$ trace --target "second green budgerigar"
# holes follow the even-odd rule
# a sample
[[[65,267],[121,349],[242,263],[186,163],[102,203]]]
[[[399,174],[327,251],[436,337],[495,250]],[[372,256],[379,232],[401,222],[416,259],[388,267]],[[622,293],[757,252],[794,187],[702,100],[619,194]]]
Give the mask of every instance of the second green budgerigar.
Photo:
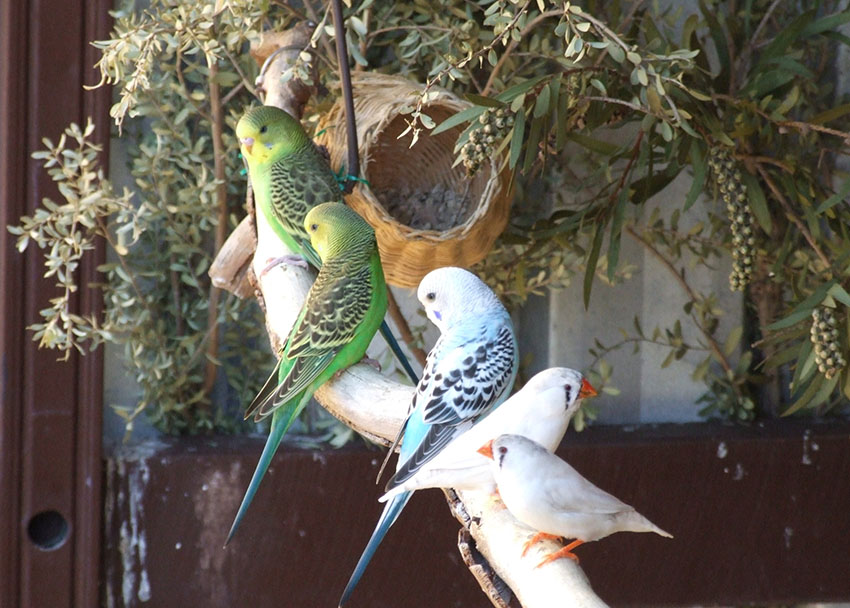
[[[307,403],[317,388],[330,379],[336,373],[361,360],[383,319],[387,306],[387,292],[374,231],[370,225],[353,210],[341,203],[323,203],[309,211],[304,221],[305,234],[309,234],[312,246],[322,261],[321,269],[287,338],[276,371],[247,411],[246,417],[254,415],[256,421],[272,414],[270,433],[256,469],[231,528],[227,541],[231,539],[252,500],[285,432]]]

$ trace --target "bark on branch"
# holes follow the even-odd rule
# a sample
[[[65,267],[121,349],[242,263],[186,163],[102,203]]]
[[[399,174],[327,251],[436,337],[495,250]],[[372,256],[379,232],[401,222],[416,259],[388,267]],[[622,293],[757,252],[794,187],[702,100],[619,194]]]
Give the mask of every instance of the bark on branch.
[[[523,545],[531,533],[486,495],[469,491],[458,495],[447,491],[452,510],[474,541],[476,548],[525,608],[544,608],[568,606],[594,608],[607,606],[594,594],[581,568],[569,559],[556,560],[542,568],[535,567],[540,560],[542,550],[551,551],[557,547],[550,541],[542,543],[525,557],[521,556]],[[404,421],[414,389],[385,377],[369,365],[356,364],[320,388],[314,395],[318,402],[336,417],[370,440],[386,445],[391,443]],[[260,277],[267,259],[289,253],[260,215],[256,217],[257,233],[256,252],[251,263],[258,288],[257,295],[265,305],[267,327],[272,345],[276,350],[288,333],[314,279],[312,272],[293,266],[281,265]],[[251,256],[252,239],[245,236],[250,228],[242,227],[231,236],[210,271],[214,284],[237,293],[241,282],[235,278]],[[498,580],[493,580],[490,569],[480,564],[473,564],[469,568],[495,606],[505,607],[511,604]],[[298,106],[296,116],[300,117],[302,100],[295,103],[287,102],[287,95],[279,90],[280,79],[266,77],[263,86],[267,92],[266,100],[290,109]],[[286,50],[276,56],[269,71],[286,69],[273,64],[294,60],[300,50]],[[298,46],[284,37],[280,45]]]

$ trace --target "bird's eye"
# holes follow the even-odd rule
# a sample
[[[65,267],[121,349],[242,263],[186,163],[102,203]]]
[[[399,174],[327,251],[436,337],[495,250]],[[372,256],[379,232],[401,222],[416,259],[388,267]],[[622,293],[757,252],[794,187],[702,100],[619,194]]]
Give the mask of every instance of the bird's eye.
[[[503,447],[498,448],[499,453],[503,455],[507,453],[507,448],[503,446]]]
[[[310,230],[314,232],[318,230],[318,224],[314,223],[310,225]]]
[[[267,133],[267,129],[268,130],[266,125],[264,125],[260,128],[259,132],[262,134],[263,134]]]
[[[426,294],[426,299],[430,301],[434,301],[436,297],[436,295],[434,292],[430,292]]]

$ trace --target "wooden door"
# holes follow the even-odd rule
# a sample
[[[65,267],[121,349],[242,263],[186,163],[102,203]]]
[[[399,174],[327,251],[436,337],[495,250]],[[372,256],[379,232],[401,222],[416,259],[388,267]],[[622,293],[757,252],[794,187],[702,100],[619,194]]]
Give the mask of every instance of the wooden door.
[[[0,410],[0,606],[48,607],[53,608],[96,606],[99,602],[98,586],[101,527],[101,446],[102,358],[99,353],[73,357],[67,362],[57,361],[57,352],[38,349],[26,327],[39,319],[38,313],[56,293],[53,279],[44,279],[41,252],[32,244],[23,256],[15,250],[15,238],[4,227],[32,213],[43,197],[59,198],[53,183],[31,153],[41,147],[42,136],[56,140],[70,121],[82,124],[90,114],[97,125],[96,137],[108,142],[108,89],[85,93],[81,85],[97,82],[93,68],[98,53],[87,42],[109,35],[108,1],[100,0],[4,0],[0,5],[0,317],[2,406]],[[82,287],[73,305],[76,311],[100,310],[97,292]],[[90,284],[103,250],[90,257],[79,271],[79,285]]]

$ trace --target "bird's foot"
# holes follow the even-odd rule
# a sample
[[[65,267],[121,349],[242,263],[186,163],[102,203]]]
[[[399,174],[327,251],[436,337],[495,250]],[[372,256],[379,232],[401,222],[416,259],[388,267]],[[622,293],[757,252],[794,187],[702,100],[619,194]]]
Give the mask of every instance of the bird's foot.
[[[360,362],[369,365],[375,369],[379,372],[383,371],[382,370],[380,363],[376,360],[364,355]]]
[[[364,356],[360,361],[360,363],[364,363],[373,367],[379,372],[381,371],[381,367],[378,361],[370,358],[368,356]],[[332,378],[334,380],[338,379],[341,374],[346,370],[342,369],[335,372]]]
[[[488,500],[493,510],[498,511],[503,510],[507,508],[503,501],[499,492],[498,488],[488,496]]]
[[[552,561],[565,557],[573,560],[577,564],[579,564],[579,558],[571,550],[584,543],[584,541],[577,539],[561,549],[552,553],[542,560],[536,567],[538,568]]]
[[[260,279],[268,272],[278,265],[283,264],[301,267],[306,269],[309,265],[303,257],[295,254],[289,254],[274,258],[274,257],[266,259],[266,266],[260,271]]]
[[[543,540],[558,540],[562,537],[559,536],[541,532],[537,532],[524,544],[523,549],[522,556],[524,557],[527,553],[531,547]]]

